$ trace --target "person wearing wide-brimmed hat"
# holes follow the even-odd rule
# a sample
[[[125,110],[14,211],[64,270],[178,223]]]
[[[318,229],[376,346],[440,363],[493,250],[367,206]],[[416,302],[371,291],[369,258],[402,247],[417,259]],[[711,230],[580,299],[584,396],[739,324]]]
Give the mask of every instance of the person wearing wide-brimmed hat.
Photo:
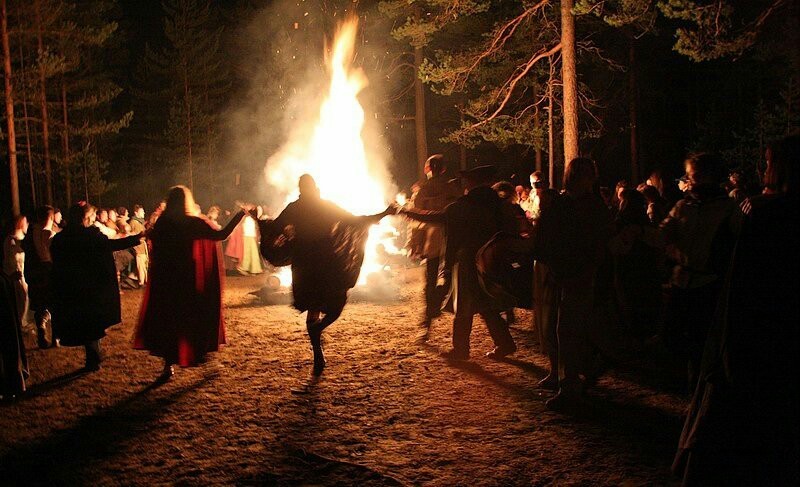
[[[455,316],[453,326],[453,348],[448,357],[457,360],[468,360],[470,351],[470,336],[474,315],[480,313],[486,322],[496,348],[486,355],[493,358],[501,358],[516,351],[516,347],[507,325],[491,298],[481,287],[476,266],[476,253],[499,231],[504,230],[514,233],[517,222],[508,207],[491,187],[496,168],[487,165],[460,172],[460,177],[466,193],[442,211],[424,211],[405,209],[400,212],[413,220],[444,225],[446,238],[445,272],[449,272],[449,264],[454,264],[453,279]]]

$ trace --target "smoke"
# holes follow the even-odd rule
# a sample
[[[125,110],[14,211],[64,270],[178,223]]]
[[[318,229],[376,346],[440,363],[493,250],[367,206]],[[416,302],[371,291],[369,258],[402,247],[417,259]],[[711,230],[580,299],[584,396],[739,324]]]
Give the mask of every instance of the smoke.
[[[224,139],[226,157],[240,169],[240,192],[251,195],[259,203],[266,203],[273,214],[280,211],[296,185],[296,179],[289,184],[269,184],[264,172],[286,162],[287,157],[301,160],[320,116],[320,107],[330,82],[326,61],[330,54],[331,42],[338,26],[352,15],[353,2],[343,1],[340,9],[332,8],[328,2],[300,2],[287,0],[276,2],[251,14],[250,20],[234,34],[235,53],[240,58],[234,61],[241,71],[237,76],[244,81],[239,93],[224,115]],[[391,157],[377,113],[377,103],[384,97],[379,84],[372,79],[358,97],[365,111],[365,124],[362,133],[370,174],[377,180],[383,181],[383,204],[391,198],[395,190],[387,167]],[[362,65],[378,58],[381,54],[380,49],[372,49],[364,42],[356,42],[355,65]],[[344,163],[333,153],[327,155],[325,163],[335,166]]]

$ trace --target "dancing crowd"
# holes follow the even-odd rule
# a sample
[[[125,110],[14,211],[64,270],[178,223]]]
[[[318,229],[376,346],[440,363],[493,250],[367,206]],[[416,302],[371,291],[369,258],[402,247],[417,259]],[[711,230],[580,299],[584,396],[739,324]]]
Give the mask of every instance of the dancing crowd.
[[[788,137],[769,146],[766,169],[751,181],[727,171],[723,160],[711,153],[692,154],[684,161],[684,175],[670,183],[655,173],[638,187],[621,180],[614,189],[599,187],[598,168],[593,160],[579,157],[566,166],[562,191],[554,190],[541,172],[531,173],[528,186],[497,180],[495,166],[482,166],[460,172],[457,180],[448,179],[445,158],[435,154],[425,164],[427,179],[416,184],[408,205],[392,205],[377,215],[355,216],[322,198],[311,175],[299,179],[299,198],[272,220],[261,208],[245,204],[221,226],[219,206],[202,215],[187,187],[176,186],[148,217],[138,204],[129,219],[127,209],[99,210],[84,201],[72,206],[63,220],[58,209],[40,207],[29,226],[26,216],[18,216],[3,239],[2,307],[2,396],[23,394],[28,367],[22,336],[28,307],[32,310],[39,346],[84,346],[87,372],[100,368],[100,342],[107,328],[120,322],[120,287],[146,287],[132,346],[164,359],[163,381],[174,373],[173,365],[196,366],[226,342],[222,301],[225,262],[242,274],[261,274],[263,265],[292,266],[294,307],[307,315],[306,323],[314,359],[313,374],[320,375],[325,367],[321,333],[339,318],[359,275],[369,227],[388,215],[400,214],[408,221],[408,255],[425,262],[424,310],[418,340],[428,340],[432,322],[448,310],[453,313],[452,348],[445,358],[463,362],[471,358],[470,337],[475,314],[481,315],[495,346],[485,355],[498,361],[518,352],[510,327],[516,320],[515,308],[531,308],[540,351],[549,362],[549,372],[538,385],[554,393],[545,405],[551,410],[581,415],[592,411],[589,391],[604,370],[597,364],[617,358],[623,349],[645,352],[659,346],[685,362],[687,390],[692,396],[673,469],[688,484],[791,484],[798,479],[798,321],[798,166],[799,136]],[[224,254],[219,242],[228,239]]]

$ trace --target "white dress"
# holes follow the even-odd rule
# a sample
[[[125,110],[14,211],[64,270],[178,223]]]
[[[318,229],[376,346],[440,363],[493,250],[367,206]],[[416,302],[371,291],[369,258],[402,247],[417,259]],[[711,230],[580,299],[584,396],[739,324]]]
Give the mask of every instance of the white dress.
[[[27,284],[24,277],[25,254],[22,246],[22,242],[12,235],[7,237],[3,242],[3,271],[6,275],[10,276],[14,284],[16,299],[17,309],[21,322],[25,322],[24,318],[27,312],[28,306],[28,301]]]

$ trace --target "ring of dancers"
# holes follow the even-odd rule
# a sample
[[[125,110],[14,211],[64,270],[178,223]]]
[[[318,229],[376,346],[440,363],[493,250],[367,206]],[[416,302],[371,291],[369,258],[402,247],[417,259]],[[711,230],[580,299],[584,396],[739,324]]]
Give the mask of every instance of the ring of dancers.
[[[258,223],[262,237],[261,250],[264,257],[274,265],[285,265],[291,261],[293,306],[301,312],[307,312],[306,325],[314,356],[313,375],[320,375],[325,367],[325,361],[321,341],[322,332],[339,318],[347,301],[347,291],[357,283],[363,258],[369,226],[378,222],[385,216],[395,213],[394,205],[390,205],[385,211],[374,215],[355,216],[331,202],[321,198],[319,189],[311,175],[305,174],[299,178],[299,198],[287,206],[275,220],[263,220]]]

